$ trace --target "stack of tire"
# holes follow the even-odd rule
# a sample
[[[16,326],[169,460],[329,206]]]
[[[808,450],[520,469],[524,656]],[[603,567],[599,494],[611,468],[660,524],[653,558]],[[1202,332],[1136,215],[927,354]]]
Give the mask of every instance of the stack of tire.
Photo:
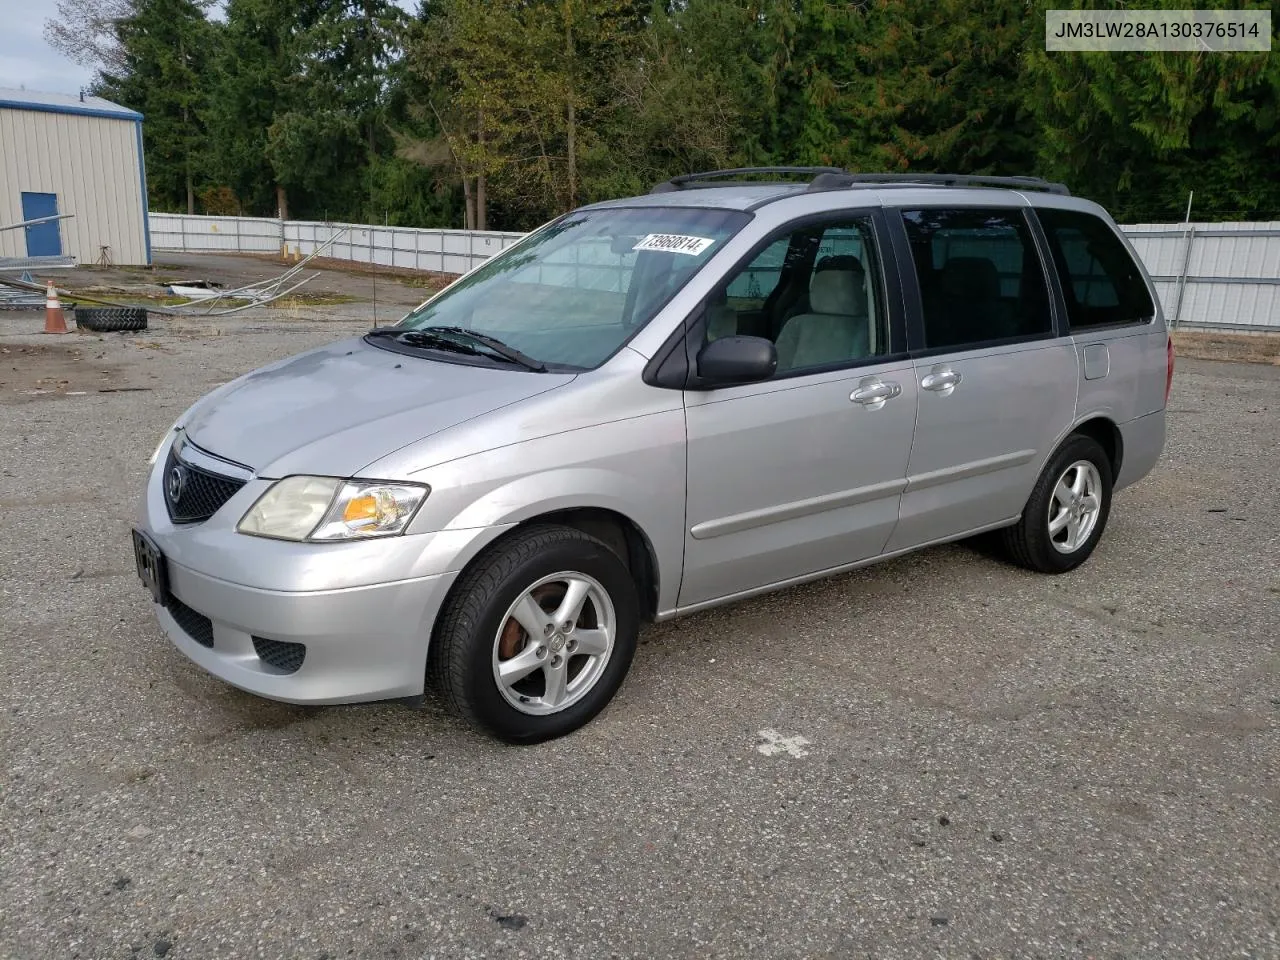
[[[141,307],[92,307],[78,306],[73,314],[76,325],[79,329],[97,332],[112,332],[147,330],[147,310]]]

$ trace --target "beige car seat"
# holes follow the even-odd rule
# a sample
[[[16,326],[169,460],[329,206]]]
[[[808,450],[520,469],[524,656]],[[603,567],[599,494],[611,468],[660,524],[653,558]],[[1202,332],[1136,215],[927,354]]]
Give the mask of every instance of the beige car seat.
[[[849,360],[869,355],[871,350],[869,314],[864,271],[856,260],[838,269],[824,269],[814,273],[809,294],[810,312],[798,314],[787,320],[777,340],[778,369],[782,371]]]

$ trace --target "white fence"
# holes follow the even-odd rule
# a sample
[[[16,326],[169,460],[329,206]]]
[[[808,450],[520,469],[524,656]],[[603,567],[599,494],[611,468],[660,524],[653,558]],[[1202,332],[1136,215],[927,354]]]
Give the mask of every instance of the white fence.
[[[1280,222],[1240,223],[1147,224],[1122,227],[1155,283],[1167,316],[1178,325],[1243,330],[1280,330]]]
[[[268,219],[151,213],[150,222],[152,249],[193,252],[280,253],[283,248],[306,255],[339,233],[339,239],[324,252],[324,256],[396,267],[459,274],[466,272],[519,239],[522,233],[487,232],[414,228]]]
[[[1179,326],[1237,330],[1280,330],[1280,222],[1244,223],[1146,224],[1123,227],[1156,284],[1166,315]],[[154,213],[149,216],[153,249],[199,252],[279,253],[283,247],[305,255],[345,228],[345,232],[325,255],[381,265],[462,274],[521,238],[521,233],[426,229],[254,218],[193,216]]]

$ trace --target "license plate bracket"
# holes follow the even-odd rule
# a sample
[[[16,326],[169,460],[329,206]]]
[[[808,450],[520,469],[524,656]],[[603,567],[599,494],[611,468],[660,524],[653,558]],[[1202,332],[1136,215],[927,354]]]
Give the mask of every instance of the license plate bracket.
[[[171,595],[169,589],[167,565],[163,552],[155,542],[146,534],[135,528],[132,533],[135,561],[138,575],[150,593],[155,603],[168,607]]]

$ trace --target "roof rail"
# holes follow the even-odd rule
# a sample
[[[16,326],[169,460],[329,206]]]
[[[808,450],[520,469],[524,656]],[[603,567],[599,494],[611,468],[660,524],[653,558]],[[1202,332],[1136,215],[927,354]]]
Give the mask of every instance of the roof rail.
[[[766,166],[734,168],[708,171],[680,175],[655,185],[649,192],[653,194],[671,192],[687,188],[712,187],[719,184],[704,182],[745,176],[774,174],[783,175],[805,175],[816,179],[825,176],[846,174],[841,168],[820,166]]]
[[[922,173],[859,173],[822,171],[809,183],[808,190],[813,191],[846,188],[859,185],[914,186],[962,186],[989,187],[1040,191],[1060,195],[1071,195],[1066,185],[1036,177]]]

